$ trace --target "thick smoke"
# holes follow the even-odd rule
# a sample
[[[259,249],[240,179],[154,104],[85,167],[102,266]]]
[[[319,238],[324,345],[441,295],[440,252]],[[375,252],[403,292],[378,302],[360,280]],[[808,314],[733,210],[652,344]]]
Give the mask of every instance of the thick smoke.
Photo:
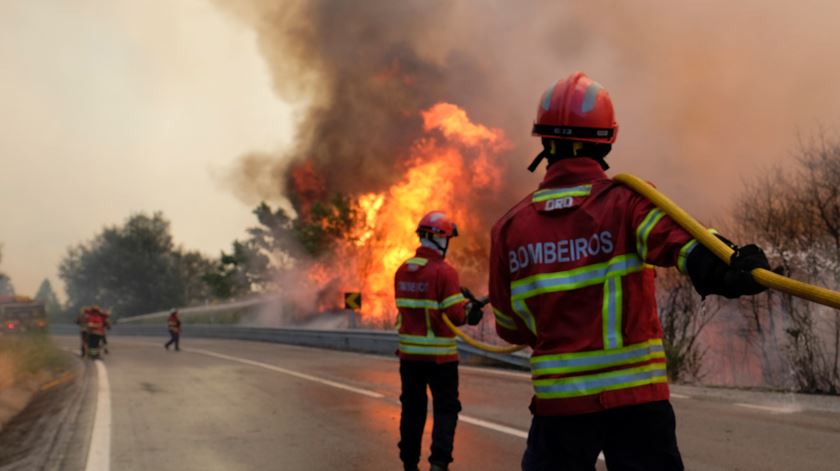
[[[840,5],[820,0],[805,8],[794,2],[770,1],[672,3],[644,0],[630,4],[602,1],[580,2],[535,1],[524,4],[499,0],[450,1],[216,0],[257,31],[262,52],[272,70],[278,95],[301,106],[295,147],[272,159],[242,158],[238,193],[273,199],[287,188],[287,169],[306,159],[324,176],[329,190],[352,192],[380,190],[397,179],[408,144],[421,133],[419,111],[441,100],[463,106],[475,121],[505,130],[514,145],[507,158],[506,185],[498,196],[500,206],[486,209],[495,213],[534,186],[538,178],[523,171],[539,144],[528,133],[539,94],[552,82],[580,68],[607,87],[615,102],[621,131],[610,160],[616,171],[631,171],[658,183],[660,187],[701,217],[718,217],[744,177],[756,170],[786,160],[799,131],[806,134],[816,123],[833,124],[839,114],[828,105],[838,102],[840,70],[834,56],[839,34],[833,23]]]

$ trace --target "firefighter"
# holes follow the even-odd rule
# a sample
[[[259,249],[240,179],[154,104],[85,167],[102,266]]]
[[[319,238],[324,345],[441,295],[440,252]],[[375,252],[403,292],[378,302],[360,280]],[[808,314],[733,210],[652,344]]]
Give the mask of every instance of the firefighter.
[[[100,309],[100,312],[103,319],[104,327],[101,340],[101,344],[103,353],[108,354],[109,352],[108,348],[107,331],[112,327],[111,312],[106,309]]]
[[[87,330],[86,311],[89,307],[82,307],[76,317],[75,322],[79,327],[80,337],[81,342],[80,347],[80,355],[83,359],[86,355],[87,344],[88,340],[87,335]]]
[[[427,414],[427,385],[431,391],[433,402],[433,424],[430,462],[432,470],[446,470],[452,460],[453,443],[456,425],[461,406],[458,396],[458,357],[454,333],[441,321],[444,313],[455,325],[477,324],[481,317],[480,308],[466,305],[467,301],[461,292],[458,275],[455,269],[444,260],[452,238],[459,234],[456,226],[442,211],[432,211],[422,218],[416,230],[420,240],[415,256],[405,261],[395,273],[395,293],[398,312],[399,349],[401,386],[400,457],[406,470],[417,470],[421,452],[421,442]]]
[[[179,345],[179,341],[181,326],[181,322],[178,316],[178,312],[176,309],[172,309],[169,317],[167,322],[168,326],[168,330],[170,335],[170,340],[164,344],[166,350],[169,350],[170,345],[174,344],[175,348],[175,351],[180,351]]]
[[[738,247],[727,266],[645,198],[606,177],[606,159],[618,131],[608,91],[579,71],[551,86],[540,99],[533,134],[542,138],[543,150],[528,167],[532,172],[544,158],[548,160],[547,173],[538,190],[528,195],[494,225],[491,235],[490,294],[498,334],[507,341],[532,346],[531,364],[534,394],[530,407],[533,417],[522,464],[522,470],[594,470],[598,454],[603,451],[608,469],[683,470],[683,465],[677,445],[674,414],[670,403],[660,325],[654,295],[654,266],[673,267],[688,275],[699,295],[717,294],[732,298],[765,290],[751,278],[750,269],[770,267],[762,250],[754,245]]]
[[[86,319],[88,343],[88,355],[92,358],[98,358],[100,354],[100,348],[103,336],[105,335],[105,319],[100,308],[94,305],[86,309]]]

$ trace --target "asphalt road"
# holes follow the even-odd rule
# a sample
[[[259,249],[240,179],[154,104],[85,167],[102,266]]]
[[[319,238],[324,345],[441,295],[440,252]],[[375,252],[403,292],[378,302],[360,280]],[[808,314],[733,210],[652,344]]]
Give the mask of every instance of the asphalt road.
[[[101,369],[88,368],[88,380],[98,382],[100,387],[91,387],[70,451],[78,463],[84,462],[82,449],[105,440],[111,470],[226,470],[401,470],[397,454],[399,410],[399,381],[396,358],[251,342],[185,338],[181,353],[163,350],[164,339],[113,337],[110,353],[105,359],[111,420],[96,418],[95,396],[103,397]],[[677,387],[672,401],[677,412],[679,444],[688,470],[840,470],[840,399],[812,399],[789,395],[748,393]],[[527,374],[498,370],[461,367],[462,417],[456,433],[454,470],[518,470],[530,418],[527,406],[531,393]],[[68,349],[75,347],[75,339],[59,338]],[[430,415],[423,447],[428,454]]]

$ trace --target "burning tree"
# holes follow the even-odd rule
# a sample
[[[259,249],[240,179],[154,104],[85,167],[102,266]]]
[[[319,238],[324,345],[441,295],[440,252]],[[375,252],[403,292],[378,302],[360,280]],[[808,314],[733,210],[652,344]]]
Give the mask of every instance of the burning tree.
[[[502,132],[471,122],[465,111],[452,104],[440,103],[422,112],[423,132],[405,151],[405,158],[392,170],[403,177],[382,191],[360,192],[349,195],[328,195],[326,182],[330,167],[319,167],[311,161],[304,161],[293,167],[289,174],[290,198],[298,215],[297,219],[289,222],[284,235],[292,234],[306,258],[297,257],[296,270],[302,270],[308,281],[322,288],[318,296],[320,309],[338,308],[340,291],[361,291],[363,295],[363,322],[369,325],[388,326],[394,322],[393,275],[401,263],[412,255],[418,241],[414,231],[421,216],[432,209],[443,209],[464,228],[486,228],[489,224],[481,219],[481,205],[494,198],[494,190],[499,187],[501,175],[495,161],[508,145]],[[485,284],[488,236],[483,230],[467,229],[453,244],[452,259],[461,271],[464,283]]]

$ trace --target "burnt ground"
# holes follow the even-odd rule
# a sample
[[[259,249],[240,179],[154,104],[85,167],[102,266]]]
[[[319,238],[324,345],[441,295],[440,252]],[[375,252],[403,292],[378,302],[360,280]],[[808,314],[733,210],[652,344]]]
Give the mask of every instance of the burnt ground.
[[[92,407],[87,406],[93,396],[90,386],[93,370],[88,362],[77,361],[71,371],[72,375],[66,375],[67,380],[48,385],[34,396],[29,405],[0,431],[0,471],[29,471],[80,470],[84,468],[87,448],[87,432],[92,419]]]

